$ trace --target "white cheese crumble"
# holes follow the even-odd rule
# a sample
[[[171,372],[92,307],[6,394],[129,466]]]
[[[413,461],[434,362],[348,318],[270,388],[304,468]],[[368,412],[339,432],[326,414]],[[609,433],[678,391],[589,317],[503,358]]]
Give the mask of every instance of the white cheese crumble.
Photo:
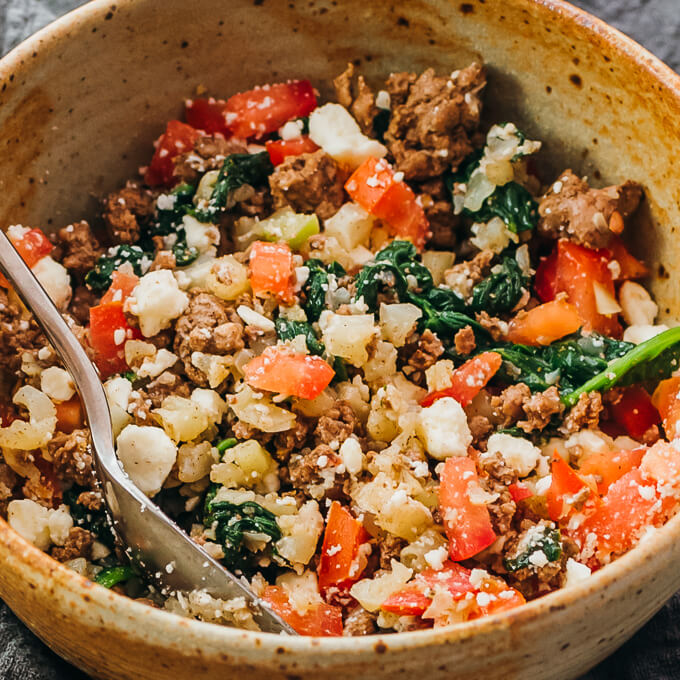
[[[517,471],[520,477],[525,477],[529,475],[536,466],[541,456],[541,451],[528,440],[520,437],[516,437],[502,433],[495,433],[489,438],[487,446],[487,452],[493,454],[498,453],[507,465]]]
[[[591,569],[586,565],[578,562],[572,558],[568,558],[566,566],[566,579],[565,586],[569,586],[574,585],[588,578],[591,574]]]
[[[431,406],[422,409],[418,415],[417,434],[429,454],[435,459],[442,460],[451,456],[466,456],[468,448],[473,440],[469,429],[466,414],[459,402],[450,397],[444,397],[434,402]]]
[[[55,305],[60,311],[64,311],[70,302],[72,294],[72,289],[70,283],[70,277],[65,267],[54,260],[49,255],[42,258],[32,267],[32,271]]]
[[[188,296],[180,290],[177,281],[170,270],[158,270],[144,275],[139,282],[126,302],[126,309],[138,317],[141,332],[146,337],[151,337],[170,326],[172,320],[180,316],[188,306]]]
[[[126,473],[142,492],[151,497],[158,493],[176,461],[177,457],[177,447],[166,433],[160,427],[142,426],[131,424],[125,427],[118,436],[116,452]]]
[[[345,108],[338,104],[328,103],[314,110],[311,114],[309,120],[309,136],[313,141],[338,162],[349,166],[353,169],[369,158],[383,158],[387,152],[386,147],[376,140],[370,139],[363,134],[357,122]]]
[[[424,554],[424,560],[430,567],[436,570],[440,570],[443,569],[444,563],[448,558],[448,549],[444,545],[429,551]]]

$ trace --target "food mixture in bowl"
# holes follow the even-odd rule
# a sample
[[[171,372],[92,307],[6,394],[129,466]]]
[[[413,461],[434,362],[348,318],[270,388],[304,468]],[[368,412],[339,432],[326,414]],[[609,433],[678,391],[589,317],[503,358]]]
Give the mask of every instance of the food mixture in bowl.
[[[322,103],[308,80],[266,85],[224,100],[196,98],[185,103],[184,122],[170,121],[142,175],[105,199],[101,224],[80,221],[47,237],[38,227],[10,226],[9,237],[66,317],[99,369],[110,405],[118,457],[129,476],[213,556],[239,575],[301,634],[353,635],[422,629],[480,618],[576,583],[635,546],[677,511],[680,500],[680,449],[673,444],[680,415],[680,377],[673,377],[680,351],[680,329],[655,324],[657,306],[640,283],[648,271],[623,245],[624,228],[634,229],[643,190],[636,182],[596,189],[568,168],[556,177],[541,177],[533,160],[542,148],[510,122],[481,125],[484,68],[475,63],[450,75],[395,73],[374,90],[350,67],[334,81],[337,103]],[[156,606],[210,621],[254,627],[243,600],[220,601],[200,591],[166,598],[134,573],[111,533],[94,477],[86,427],[72,381],[6,280],[0,294],[2,364],[8,381],[0,431],[0,511],[17,531],[58,560],[98,582]]]

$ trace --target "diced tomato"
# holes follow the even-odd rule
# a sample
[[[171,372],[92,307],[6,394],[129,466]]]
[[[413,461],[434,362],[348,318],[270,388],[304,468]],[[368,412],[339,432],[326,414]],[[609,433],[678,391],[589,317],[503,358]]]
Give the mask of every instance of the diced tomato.
[[[430,234],[429,223],[422,208],[411,188],[402,179],[398,179],[390,165],[383,159],[369,158],[358,167],[345,184],[345,189],[352,198],[368,212],[385,222],[391,235],[411,240],[418,249],[422,250]]]
[[[280,165],[288,156],[298,156],[305,153],[313,153],[319,149],[318,145],[308,136],[304,135],[288,140],[275,140],[267,141],[265,145],[270,157],[271,162],[275,166]]]
[[[646,449],[643,447],[638,449],[614,451],[602,450],[587,452],[582,459],[579,469],[581,475],[595,476],[597,482],[597,490],[600,495],[604,495],[611,485],[632,469],[639,467]]]
[[[278,84],[267,85],[234,95],[227,100],[225,108],[228,129],[234,136],[245,139],[250,138],[260,138],[276,131],[290,119],[305,117],[311,113],[317,106],[315,90],[307,79]]]
[[[452,386],[442,390],[432,392],[425,396],[419,405],[426,408],[439,399],[446,397],[452,397],[464,407],[470,404],[474,398],[498,371],[502,364],[502,357],[497,352],[484,352],[469,360],[453,371],[451,377]]]
[[[490,596],[488,603],[480,605],[479,598],[476,598],[475,605],[469,617],[470,620],[502,612],[519,606],[525,604],[526,600],[520,592],[506,584],[501,578],[491,577],[483,581],[480,592],[486,593]]]
[[[621,270],[617,280],[622,280],[637,279],[645,277],[648,273],[648,269],[645,264],[630,254],[619,237],[616,236],[611,239],[607,249],[611,255],[611,259],[617,261]]]
[[[671,378],[661,381],[652,395],[652,403],[658,410],[662,419],[663,427],[667,438],[670,440],[680,436],[680,377],[671,377]]]
[[[261,355],[252,359],[244,368],[245,381],[251,386],[255,388],[306,399],[315,399],[329,385],[335,373],[332,367],[319,356],[296,354],[284,347],[267,347]]]
[[[10,239],[15,248],[27,265],[27,266],[32,267],[40,260],[51,253],[54,247],[45,234],[40,229],[34,228],[27,231],[18,239]],[[9,288],[9,283],[4,275],[0,273],[0,287]]]
[[[329,588],[335,588],[342,592],[348,590],[351,585],[359,579],[363,570],[359,562],[361,544],[365,543],[370,537],[361,523],[353,517],[350,511],[335,500],[331,505],[328,513],[318,570],[318,577],[320,592],[325,595]]]
[[[578,498],[582,503],[587,499],[591,504],[595,502],[595,494],[585,481],[555,452],[551,468],[552,477],[551,485],[546,495],[547,508],[550,519],[556,522],[570,514],[574,501]]]
[[[77,395],[65,402],[60,402],[55,404],[57,420],[57,430],[64,433],[69,434],[74,430],[84,427],[84,419],[82,407],[79,397]]]
[[[194,128],[210,134],[219,133],[226,135],[230,133],[227,124],[225,107],[227,103],[223,100],[218,100],[212,98],[204,98],[190,99],[185,101],[185,115],[187,123]]]
[[[659,413],[645,389],[639,386],[631,386],[624,391],[619,401],[611,404],[610,411],[615,422],[621,425],[630,437],[639,441],[643,440],[645,434],[649,432],[656,425],[660,424],[661,420]]]
[[[451,457],[446,460],[440,477],[439,502],[449,543],[449,553],[452,560],[459,561],[467,559],[481,552],[496,540],[487,506],[470,496],[470,492],[480,491],[479,480],[474,461],[463,457]]]
[[[594,330],[605,335],[617,337],[621,335],[622,329],[615,315],[605,315],[598,313],[593,283],[597,282],[613,297],[615,293],[612,272],[607,266],[610,260],[608,251],[591,249],[564,239],[558,241],[554,253],[540,263],[537,270],[534,287],[542,302],[552,301],[560,292],[566,293],[569,301],[577,310],[583,321],[585,330]]]
[[[527,312],[521,312],[511,320],[507,337],[511,343],[530,345],[547,345],[568,335],[575,332],[584,324],[577,307],[560,298],[540,305]]]
[[[382,610],[402,616],[422,616],[432,602],[432,590],[438,586],[444,588],[457,600],[463,597],[470,592],[475,592],[476,588],[471,584],[469,579],[471,571],[454,562],[446,561],[441,570],[427,569],[417,575],[409,584],[386,599],[381,606]]]
[[[677,450],[674,445],[664,441],[659,441],[645,452],[640,465],[640,469],[645,477],[663,485],[666,488],[672,487],[676,489],[680,488],[680,451]]]
[[[112,282],[109,288],[101,298],[100,304],[105,304],[113,302],[124,302],[129,297],[139,281],[139,277],[133,274],[126,274],[117,270],[112,273]]]
[[[342,607],[320,603],[312,605],[303,615],[293,608],[286,593],[281,586],[266,586],[261,598],[284,620],[300,635],[317,636],[341,636],[343,631]]]
[[[162,186],[168,188],[177,183],[174,174],[174,158],[183,153],[191,151],[196,140],[201,134],[191,126],[176,120],[170,120],[167,125],[165,133],[161,135],[157,141],[154,154],[145,174],[145,182],[151,186]]]
[[[21,238],[13,242],[14,246],[29,267],[33,267],[40,260],[51,253],[54,247],[45,234],[40,229],[34,228],[28,230]]]
[[[89,333],[90,343],[95,353],[95,362],[103,378],[125,371],[128,367],[124,355],[124,345],[127,339],[138,339],[142,337],[138,328],[134,328],[129,325],[123,311],[122,304],[114,302],[97,306],[90,308],[90,322]]]
[[[541,259],[536,270],[534,281],[534,289],[539,299],[544,302],[548,302],[555,299],[559,291],[557,285],[557,280],[558,250],[556,246],[550,255]]]
[[[17,419],[17,416],[13,406],[11,404],[0,402],[0,427],[8,427],[13,421]]]
[[[520,482],[516,482],[508,486],[508,490],[513,500],[517,503],[533,496],[532,491],[524,484]]]
[[[589,535],[594,534],[597,538],[596,545],[598,551],[619,553],[630,549],[641,535],[645,527],[653,523],[656,516],[655,506],[657,501],[657,492],[654,485],[646,482],[640,469],[632,469],[610,486],[599,508],[584,521],[574,534],[583,546],[589,539]]]
[[[272,243],[261,241],[257,241],[252,244],[250,255],[250,284],[255,295],[272,294],[285,302],[292,302],[293,296],[293,281],[292,251],[286,243]]]

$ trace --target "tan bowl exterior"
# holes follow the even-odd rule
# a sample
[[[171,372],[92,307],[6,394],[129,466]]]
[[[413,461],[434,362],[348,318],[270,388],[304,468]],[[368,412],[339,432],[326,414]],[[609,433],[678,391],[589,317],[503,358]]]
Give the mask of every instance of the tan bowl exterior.
[[[159,134],[163,121],[180,113],[180,102],[203,83],[214,94],[225,95],[259,82],[302,76],[324,84],[352,58],[373,78],[401,68],[421,69],[432,64],[444,73],[483,55],[490,68],[490,119],[516,121],[535,138],[543,139],[555,171],[569,165],[607,180],[637,179],[647,188],[646,223],[633,237],[637,253],[653,265],[652,285],[665,316],[679,316],[676,227],[680,221],[680,185],[675,179],[674,151],[680,147],[680,78],[629,39],[590,16],[559,0],[411,0],[401,3],[355,0],[221,0],[120,0],[114,4],[97,0],[70,14],[28,40],[0,62],[0,204],[0,225],[16,222],[54,228],[96,211],[95,197],[117,186],[149,158],[150,142]],[[475,622],[434,631],[362,638],[290,639],[238,631],[184,619],[135,603],[90,583],[33,548],[0,520],[0,596],[55,651],[96,677],[116,679],[279,678],[395,678],[427,675],[428,679],[575,678],[597,663],[633,634],[680,586],[680,520],[679,516],[629,554],[593,576],[585,584],[553,594],[514,611]]]

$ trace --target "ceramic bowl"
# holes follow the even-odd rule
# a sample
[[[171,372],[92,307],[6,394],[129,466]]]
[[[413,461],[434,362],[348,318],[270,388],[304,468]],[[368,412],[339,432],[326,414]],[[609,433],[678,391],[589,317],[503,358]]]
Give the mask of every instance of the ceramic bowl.
[[[643,225],[632,237],[636,250],[652,267],[651,285],[664,317],[680,316],[680,272],[672,265],[680,255],[676,229],[680,224],[680,183],[676,181],[675,156],[680,143],[680,78],[641,47],[598,20],[559,0],[412,0],[402,3],[356,0],[124,0],[97,0],[51,24],[0,61],[0,224],[20,223],[54,229],[97,211],[97,197],[117,187],[149,159],[150,145],[167,119],[180,115],[182,100],[203,84],[212,94],[227,95],[255,84],[303,76],[323,86],[351,60],[374,80],[394,70],[434,68],[445,73],[480,58],[489,65],[488,118],[513,121],[545,144],[543,156],[556,172],[568,165],[598,181],[638,180],[647,189]],[[579,585],[550,595],[511,612],[452,627],[397,635],[336,639],[288,638],[240,631],[184,619],[138,604],[90,583],[28,544],[0,520],[0,596],[37,635],[58,653],[95,677],[115,679],[280,678],[388,679],[407,677],[491,679],[577,677],[621,645],[680,587],[680,515],[625,556]]]

